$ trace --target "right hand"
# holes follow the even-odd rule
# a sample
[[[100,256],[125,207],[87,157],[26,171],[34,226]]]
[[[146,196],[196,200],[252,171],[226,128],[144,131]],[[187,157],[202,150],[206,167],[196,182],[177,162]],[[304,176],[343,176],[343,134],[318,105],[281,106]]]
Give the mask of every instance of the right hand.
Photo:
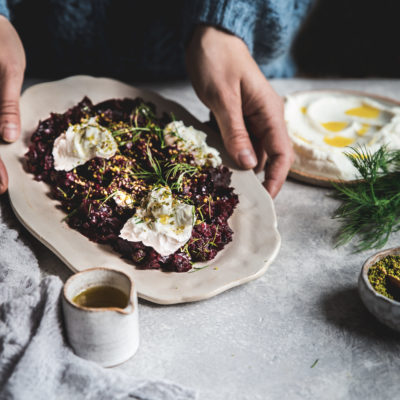
[[[199,25],[195,30],[186,50],[186,61],[188,73],[196,92],[205,105],[213,112],[220,130],[227,151],[238,166],[247,169],[256,167],[256,171],[261,171],[265,166],[265,178],[264,185],[272,197],[276,196],[285,180],[294,158],[292,146],[286,129],[283,112],[284,108],[282,99],[273,89],[259,68],[242,39],[214,27]]]
[[[5,17],[0,15],[0,112],[0,138],[7,142],[12,142],[18,139],[20,132],[19,98],[23,81],[26,62],[24,49],[21,41],[16,31],[12,25]],[[8,185],[8,177],[6,169],[0,158],[0,194],[4,193],[7,189]]]

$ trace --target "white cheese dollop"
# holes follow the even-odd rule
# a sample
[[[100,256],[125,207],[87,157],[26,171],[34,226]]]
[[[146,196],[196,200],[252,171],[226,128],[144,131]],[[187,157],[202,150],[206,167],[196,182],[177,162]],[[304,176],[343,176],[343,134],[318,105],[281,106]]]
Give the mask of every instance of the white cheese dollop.
[[[207,136],[204,132],[197,130],[192,126],[188,127],[184,125],[183,121],[173,121],[164,128],[164,135],[167,146],[176,143],[179,150],[189,152],[193,155],[197,165],[202,166],[208,164],[213,167],[221,165],[222,161],[219,152],[214,148],[207,145],[206,140]]]
[[[366,97],[325,91],[321,92],[316,91],[296,94],[286,97],[285,108],[285,118],[289,134],[293,143],[295,154],[295,161],[292,168],[308,173],[333,179],[352,180],[358,178],[356,169],[344,154],[351,151],[350,147],[361,147],[374,154],[383,144],[389,149],[400,149],[400,108],[392,104]]]
[[[98,157],[107,159],[115,155],[118,146],[110,131],[99,124],[96,117],[91,118],[78,124],[69,126],[66,132],[62,134],[55,140],[52,152],[54,160],[54,166],[55,170],[69,171],[80,165],[84,164],[93,158]]]
[[[134,200],[131,194],[128,193],[122,190],[118,190],[114,193],[113,198],[114,200],[117,205],[124,208],[133,208],[134,204]]]
[[[157,187],[151,191],[142,203],[142,207],[136,208],[135,215],[128,220],[121,230],[119,237],[126,240],[136,242],[140,241],[145,245],[151,247],[164,257],[174,253],[190,239],[194,223],[194,207],[184,203],[174,198],[169,187]]]

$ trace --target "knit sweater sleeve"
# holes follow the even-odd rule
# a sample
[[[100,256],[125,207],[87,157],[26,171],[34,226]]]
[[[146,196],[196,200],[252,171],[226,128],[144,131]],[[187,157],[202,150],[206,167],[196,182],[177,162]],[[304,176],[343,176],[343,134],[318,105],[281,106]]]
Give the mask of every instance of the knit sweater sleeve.
[[[8,19],[10,18],[8,5],[7,4],[7,0],[0,0],[0,15],[2,15],[6,17]]]
[[[261,1],[253,0],[254,1],[242,0],[193,0],[191,1],[186,1],[185,18],[184,24],[185,30],[185,38],[189,38],[195,26],[199,24],[205,24],[221,28],[234,34],[244,40],[250,49],[252,43],[251,36],[254,29],[254,25],[258,15]]]
[[[313,0],[190,0],[186,0],[184,14],[184,35],[187,42],[196,24],[205,24],[221,28],[241,38],[246,44],[250,52],[259,64],[270,64],[288,56],[292,40],[307,12]]]

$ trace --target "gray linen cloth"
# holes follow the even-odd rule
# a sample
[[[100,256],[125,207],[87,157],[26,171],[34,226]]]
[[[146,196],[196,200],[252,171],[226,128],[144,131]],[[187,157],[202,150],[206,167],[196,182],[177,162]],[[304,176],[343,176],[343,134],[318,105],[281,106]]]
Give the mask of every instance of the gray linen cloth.
[[[0,399],[34,400],[39,399],[51,400],[56,399],[97,399],[183,400],[196,398],[195,392],[172,383],[164,381],[145,380],[134,379],[118,371],[103,368],[93,363],[77,357],[66,344],[63,334],[60,301],[60,294],[63,284],[59,277],[49,276],[42,278],[36,258],[30,249],[18,236],[18,232],[6,225],[4,211],[10,207],[4,207],[0,212]],[[0,204],[4,203],[4,195]]]

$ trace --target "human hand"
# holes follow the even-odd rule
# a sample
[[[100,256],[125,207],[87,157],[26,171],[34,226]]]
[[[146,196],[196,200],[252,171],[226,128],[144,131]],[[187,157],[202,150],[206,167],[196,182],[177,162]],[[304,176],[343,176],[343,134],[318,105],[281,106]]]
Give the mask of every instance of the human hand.
[[[0,137],[7,142],[12,142],[19,138],[20,130],[19,100],[25,67],[25,55],[23,47],[19,37],[13,26],[4,16],[0,16]],[[8,184],[8,177],[7,172],[3,163],[0,158],[0,194],[6,191]]]
[[[189,76],[196,92],[200,99],[214,114],[218,125],[227,151],[239,166],[245,169],[256,168],[257,172],[261,171],[266,164],[264,185],[272,197],[276,196],[285,180],[294,158],[292,146],[286,130],[283,113],[283,102],[279,95],[275,92],[258,67],[245,44],[240,38],[212,27],[199,25],[196,29],[186,51],[186,63]]]

